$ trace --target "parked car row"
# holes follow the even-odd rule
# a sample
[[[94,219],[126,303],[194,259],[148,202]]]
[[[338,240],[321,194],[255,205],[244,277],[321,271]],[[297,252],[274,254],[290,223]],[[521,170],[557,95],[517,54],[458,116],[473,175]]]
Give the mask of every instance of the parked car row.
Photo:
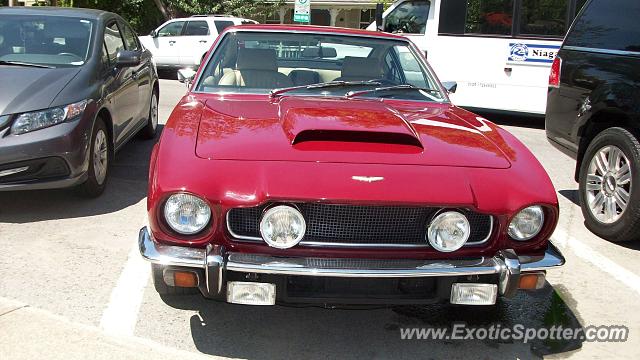
[[[0,74],[5,81],[0,84],[0,191],[78,186],[88,195],[97,196],[105,189],[112,155],[137,133],[153,139],[157,130],[159,85],[156,67],[191,68],[179,71],[179,79],[190,87],[173,111],[150,158],[147,226],[139,231],[140,254],[152,263],[153,282],[159,294],[178,294],[198,291],[207,298],[246,305],[301,304],[420,304],[442,302],[464,305],[494,305],[499,297],[512,297],[520,290],[536,290],[544,286],[546,271],[565,264],[563,256],[549,240],[560,217],[556,192],[546,172],[528,149],[510,133],[477,115],[453,105],[448,96],[456,90],[456,83],[441,84],[420,49],[407,37],[382,32],[307,26],[253,25],[241,18],[210,16],[172,20],[140,39],[123,19],[109,12],[75,9],[0,9]],[[591,0],[580,13],[551,67],[546,130],[551,142],[579,159],[576,172],[587,226],[601,236],[616,241],[636,240],[640,225],[637,184],[640,153],[638,138],[638,30],[629,14],[640,14],[640,6],[631,0],[619,0],[615,10],[602,1]]]

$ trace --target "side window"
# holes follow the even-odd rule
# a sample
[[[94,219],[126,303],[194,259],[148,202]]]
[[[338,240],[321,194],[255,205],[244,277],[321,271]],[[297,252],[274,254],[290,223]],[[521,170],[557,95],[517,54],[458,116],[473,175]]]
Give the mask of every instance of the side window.
[[[397,6],[395,9],[386,16],[384,27],[384,32],[396,33],[419,34],[424,34],[429,11],[430,3],[427,1],[406,1]]]
[[[523,0],[521,5],[520,26],[519,33],[525,35],[537,35],[557,37],[563,37],[567,28],[567,15],[569,0]]]
[[[110,64],[115,64],[117,57],[118,52],[125,49],[123,40],[120,33],[116,22],[112,22],[105,28],[104,41],[106,48]]]
[[[158,32],[158,36],[162,37],[169,36],[178,36],[181,34],[183,27],[185,23],[184,21],[177,21],[168,24],[161,28]]]
[[[614,50],[640,52],[640,27],[637,22],[640,15],[640,2],[637,0],[623,0],[615,2],[615,6],[609,1],[593,1],[589,2],[581,16],[576,22],[572,31],[568,36],[565,43],[569,46],[587,47]]]
[[[103,41],[102,47],[101,58],[101,62],[103,70],[109,69],[110,65],[109,55],[106,49],[106,45]]]
[[[226,28],[234,25],[233,21],[217,20],[215,21],[214,21],[216,29],[218,33],[218,34],[222,32]]]
[[[123,31],[124,39],[127,50],[136,51],[141,49],[141,48],[138,42],[136,34],[133,31],[130,27],[126,25],[122,25],[121,28]]]
[[[465,33],[499,35],[512,35],[513,11],[513,0],[468,0],[466,16]]]
[[[187,22],[185,30],[183,35],[188,36],[205,36],[210,34],[208,25],[206,21],[190,21],[188,22]]]

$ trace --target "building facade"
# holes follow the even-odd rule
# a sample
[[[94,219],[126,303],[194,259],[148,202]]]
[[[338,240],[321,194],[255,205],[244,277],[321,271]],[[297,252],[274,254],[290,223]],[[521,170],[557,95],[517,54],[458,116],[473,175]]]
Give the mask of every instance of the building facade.
[[[332,26],[352,28],[366,28],[371,22],[375,21],[375,9],[377,1],[365,0],[311,0],[311,20],[310,24],[315,25]],[[286,0],[285,5],[280,8],[278,12],[260,22],[275,24],[292,24],[294,12],[294,0]]]

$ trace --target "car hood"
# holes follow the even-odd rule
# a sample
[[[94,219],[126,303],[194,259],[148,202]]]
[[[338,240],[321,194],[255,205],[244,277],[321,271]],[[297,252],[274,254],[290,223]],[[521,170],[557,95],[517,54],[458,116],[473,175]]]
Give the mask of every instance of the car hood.
[[[287,97],[271,100],[226,97],[206,99],[202,110],[196,145],[196,155],[201,158],[223,160],[292,161],[312,162],[478,167],[508,169],[511,165],[500,145],[501,140],[494,125],[483,119],[449,104],[427,104],[420,102],[383,101],[366,99]]]
[[[54,69],[13,66],[6,66],[0,65],[0,107],[0,115],[12,114],[42,109],[49,107],[55,98],[66,85],[80,72],[80,68],[76,67],[72,68],[52,68]]]

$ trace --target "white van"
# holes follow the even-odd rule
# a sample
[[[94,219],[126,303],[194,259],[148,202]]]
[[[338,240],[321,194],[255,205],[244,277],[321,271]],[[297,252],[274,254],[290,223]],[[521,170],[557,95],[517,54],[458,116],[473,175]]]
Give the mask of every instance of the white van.
[[[154,62],[158,68],[170,68],[174,69],[185,68],[197,68],[217,37],[226,27],[245,24],[256,24],[257,22],[252,20],[225,15],[195,15],[189,18],[181,18],[171,19],[152,31],[150,35],[138,37],[141,42],[153,55]]]
[[[422,50],[426,52],[428,60],[441,80],[458,82],[456,93],[451,95],[452,101],[457,105],[476,110],[486,109],[544,116],[550,67],[566,32],[577,12],[587,0],[402,0],[394,3],[383,14],[383,31],[406,35]],[[372,23],[367,30],[376,30],[376,24]]]

